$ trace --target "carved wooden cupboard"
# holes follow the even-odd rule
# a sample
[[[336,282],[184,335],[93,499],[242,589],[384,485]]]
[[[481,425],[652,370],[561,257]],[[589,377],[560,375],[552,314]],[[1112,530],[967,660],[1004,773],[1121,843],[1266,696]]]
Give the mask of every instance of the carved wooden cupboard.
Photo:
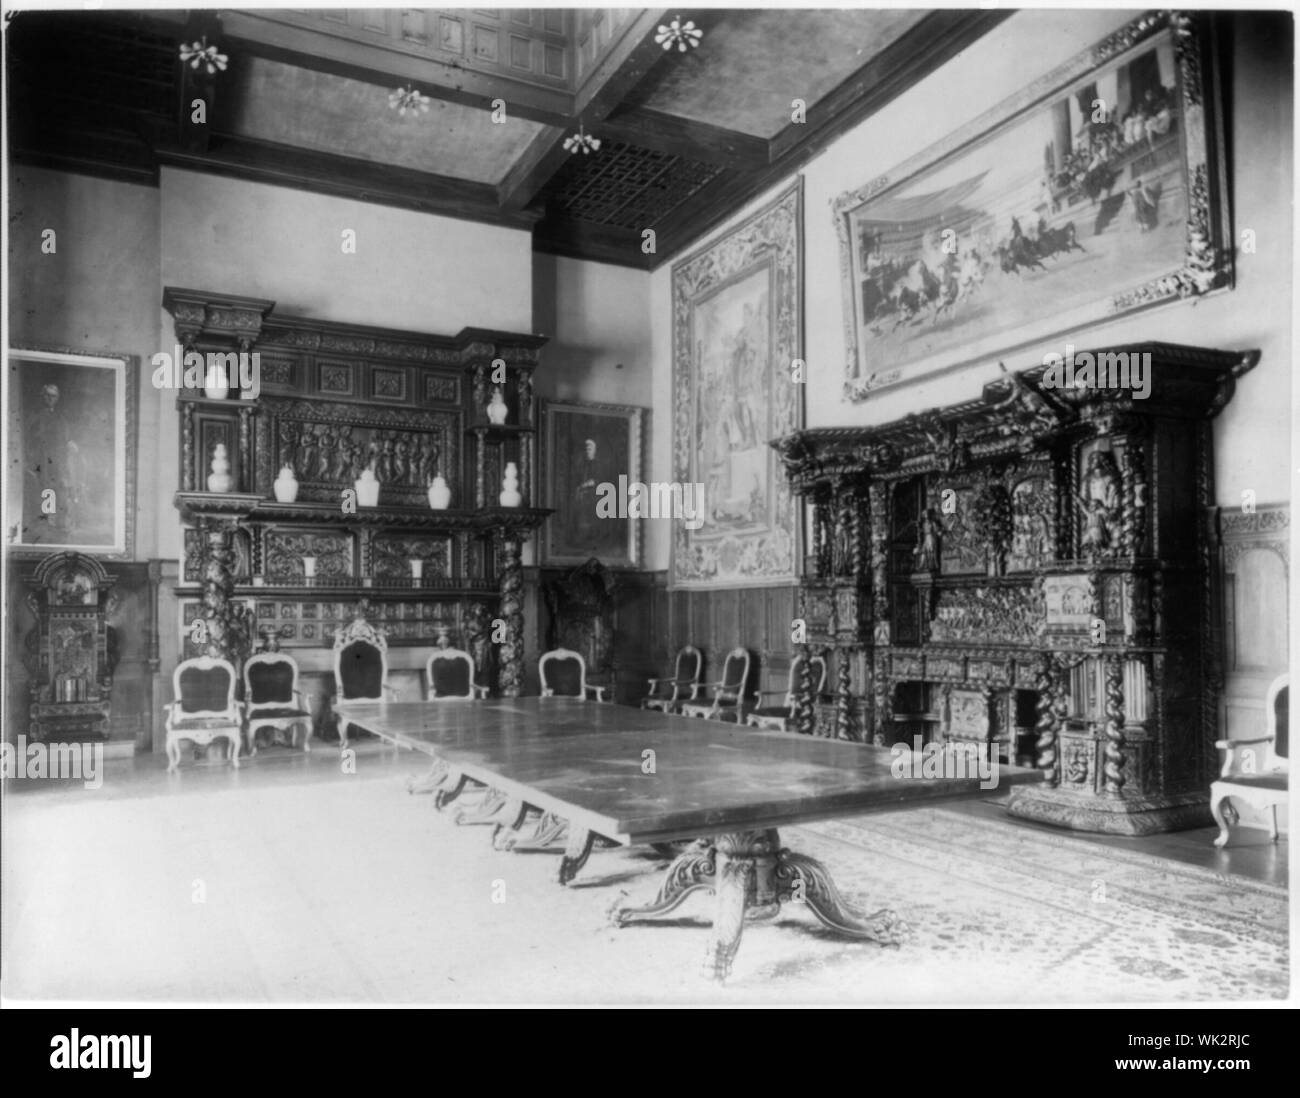
[[[272,634],[286,650],[326,650],[360,603],[394,646],[432,646],[441,637],[479,654],[478,675],[507,695],[519,694],[523,679],[522,541],[550,512],[530,506],[536,432],[532,377],[543,338],[470,328],[448,337],[275,316],[272,302],[168,287],[163,299],[184,352],[258,353],[260,392],[238,390],[213,400],[201,389],[181,389],[180,489],[174,500],[187,526],[180,587],[182,655],[210,652],[238,659]],[[448,508],[434,510],[429,499],[429,483],[441,476],[452,492]],[[490,423],[485,409],[498,387],[508,408],[504,423]],[[377,505],[367,506],[359,480],[366,473],[380,484]],[[510,478],[518,484],[519,506],[502,506],[499,499]],[[276,483],[295,481],[295,500],[277,500]]]
[[[1112,350],[1150,356],[1152,387],[1146,400],[1125,388],[1048,388],[1042,366],[986,385],[981,398],[869,428],[812,428],[773,442],[808,510],[809,550],[800,596],[810,649],[833,656],[840,735],[866,735],[877,744],[964,741],[1044,771],[1044,784],[1014,790],[1009,808],[1016,815],[1091,830],[1139,835],[1207,822],[1208,786],[1215,770],[1216,704],[1221,681],[1212,533],[1204,519],[1214,501],[1211,420],[1232,396],[1235,379],[1255,365],[1258,355],[1153,343]]]

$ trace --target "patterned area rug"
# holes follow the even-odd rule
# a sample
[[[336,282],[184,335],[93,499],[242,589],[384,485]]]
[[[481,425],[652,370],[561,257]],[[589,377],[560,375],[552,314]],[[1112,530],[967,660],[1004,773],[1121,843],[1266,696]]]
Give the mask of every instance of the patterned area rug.
[[[712,911],[711,897],[697,894],[664,921],[614,929],[607,913],[617,902],[646,903],[655,893],[666,862],[648,849],[598,851],[568,889],[555,884],[559,850],[510,854],[490,850],[487,828],[455,826],[424,798],[404,793],[405,777],[424,769],[409,755],[366,758],[357,775],[339,775],[325,759],[265,753],[236,775],[220,768],[107,782],[102,790],[5,797],[3,991],[12,998],[70,1000],[415,1003],[1020,1003],[1264,1000],[1285,996],[1288,984],[1286,891],[1076,839],[933,808],[784,830],[783,843],[823,861],[847,896],[866,910],[893,907],[915,930],[906,946],[887,947],[836,937],[797,904],[788,904],[775,920],[746,927],[731,979],[723,990],[699,977]]]
[[[1141,853],[1100,846],[1075,837],[1027,829],[940,808],[815,824],[791,831],[784,841],[833,864],[850,860],[861,869],[843,875],[845,889],[866,904],[886,899],[911,923],[916,935],[913,945],[983,987],[990,1001],[1027,995],[1042,1001],[1260,999],[1285,997],[1289,985],[1287,890]],[[861,894],[853,878],[879,880],[880,895]]]

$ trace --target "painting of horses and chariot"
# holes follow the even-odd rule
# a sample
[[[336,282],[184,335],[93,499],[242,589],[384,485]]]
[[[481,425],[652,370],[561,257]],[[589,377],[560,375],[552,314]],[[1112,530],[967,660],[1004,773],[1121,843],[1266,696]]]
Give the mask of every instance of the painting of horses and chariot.
[[[1204,15],[1153,11],[885,176],[839,198],[833,206],[840,243],[848,356],[845,397],[862,401],[874,390],[933,374],[1142,307],[1231,285],[1231,253],[1225,246],[1226,198],[1209,34]]]

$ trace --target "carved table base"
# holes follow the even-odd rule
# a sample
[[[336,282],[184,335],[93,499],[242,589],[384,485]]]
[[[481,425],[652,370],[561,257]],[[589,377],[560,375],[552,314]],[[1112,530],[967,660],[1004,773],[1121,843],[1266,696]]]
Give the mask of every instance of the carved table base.
[[[803,901],[823,924],[841,934],[888,944],[900,944],[910,931],[895,913],[887,908],[868,915],[857,911],[841,897],[825,867],[814,859],[782,849],[776,829],[717,834],[684,852],[669,866],[656,899],[644,907],[622,907],[613,912],[613,921],[618,927],[668,914],[693,892],[707,889],[715,894],[715,913],[703,974],[721,982],[729,975],[745,923],[775,917],[782,902]]]

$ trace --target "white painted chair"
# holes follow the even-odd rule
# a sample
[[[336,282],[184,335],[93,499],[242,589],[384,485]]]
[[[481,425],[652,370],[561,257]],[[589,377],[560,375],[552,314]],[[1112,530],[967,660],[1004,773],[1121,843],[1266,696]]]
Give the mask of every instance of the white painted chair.
[[[298,728],[302,730],[302,749],[309,753],[312,715],[305,696],[299,688],[299,671],[296,661],[283,652],[262,652],[249,657],[243,667],[246,728],[250,757],[257,755],[257,732],[266,727],[291,730],[291,745],[296,745]]]
[[[597,702],[604,702],[606,687],[586,684],[586,662],[581,654],[570,649],[558,648],[544,653],[539,659],[538,668],[543,697],[571,696],[586,700],[589,693],[595,693]]]
[[[472,656],[466,651],[453,648],[438,648],[430,655],[426,664],[426,699],[431,701],[456,700],[484,700],[487,696],[489,688],[474,683],[475,668]]]
[[[1289,786],[1288,732],[1289,674],[1276,678],[1268,688],[1265,704],[1266,736],[1249,739],[1217,741],[1216,746],[1225,752],[1223,768],[1219,778],[1211,786],[1210,809],[1221,831],[1214,841],[1215,847],[1223,847],[1229,839],[1229,814],[1234,825],[1239,821],[1239,815],[1233,802],[1244,803],[1270,812],[1270,831],[1273,842],[1278,840],[1277,807],[1287,802]]]
[[[217,738],[226,738],[230,745],[230,763],[238,769],[242,721],[242,706],[235,698],[237,677],[234,666],[224,659],[204,656],[181,661],[173,673],[174,701],[165,706],[165,748],[169,761],[168,772],[179,768],[181,740],[189,740],[198,745],[207,745]]]

